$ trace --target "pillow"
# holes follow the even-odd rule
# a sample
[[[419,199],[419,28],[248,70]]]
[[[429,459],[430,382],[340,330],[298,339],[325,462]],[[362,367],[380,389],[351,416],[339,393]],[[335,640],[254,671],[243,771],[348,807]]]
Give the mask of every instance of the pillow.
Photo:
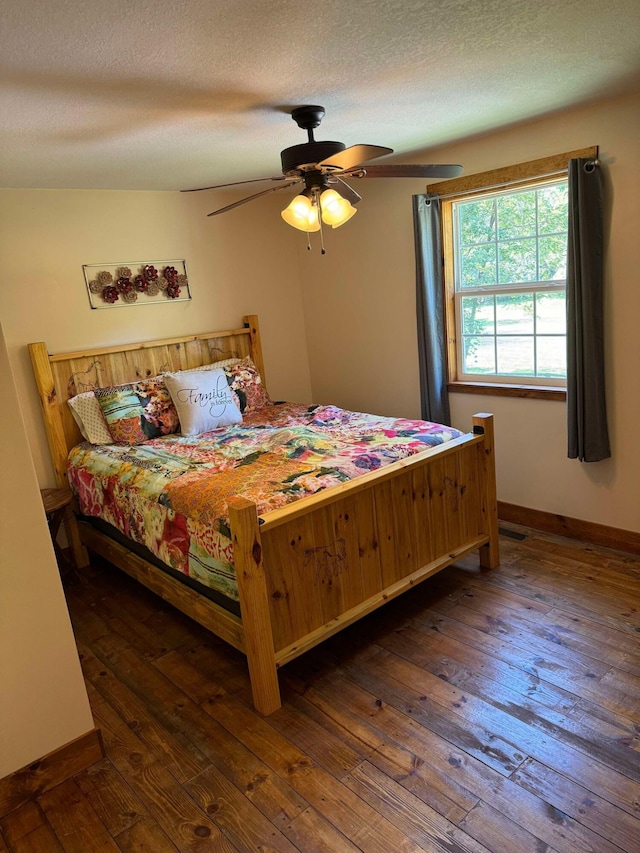
[[[272,405],[272,401],[262,382],[260,373],[249,356],[234,364],[224,368],[230,387],[236,394],[240,401],[240,411],[247,414],[267,405]]]
[[[222,368],[226,368],[232,365],[239,363],[242,359],[235,357],[231,357],[226,359],[209,364],[203,365],[199,367],[189,369],[195,371],[206,371],[214,369]],[[183,371],[176,371],[179,372],[185,372]]]
[[[71,398],[67,401],[73,416],[84,439],[93,444],[101,445],[113,443],[113,439],[108,429],[98,401],[93,391],[82,393]]]
[[[115,387],[98,388],[94,391],[113,441],[117,443],[133,445],[143,443],[147,440],[176,432],[179,425],[178,414],[161,376]]]
[[[196,435],[225,426],[242,423],[242,415],[235,402],[224,369],[184,371],[164,374],[164,380],[177,410],[183,435]]]

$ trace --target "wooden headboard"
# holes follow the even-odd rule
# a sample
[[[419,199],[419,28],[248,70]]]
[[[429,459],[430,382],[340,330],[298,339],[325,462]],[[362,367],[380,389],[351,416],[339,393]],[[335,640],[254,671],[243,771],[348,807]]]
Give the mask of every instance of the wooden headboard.
[[[240,328],[153,341],[99,348],[85,351],[49,354],[45,342],[30,343],[29,349],[42,408],[49,446],[58,487],[67,487],[67,456],[72,447],[83,440],[66,401],[75,395],[99,387],[123,384],[162,373],[194,368],[227,358],[250,356],[258,368],[265,383],[264,363],[257,315],[248,315],[243,318],[244,326]]]

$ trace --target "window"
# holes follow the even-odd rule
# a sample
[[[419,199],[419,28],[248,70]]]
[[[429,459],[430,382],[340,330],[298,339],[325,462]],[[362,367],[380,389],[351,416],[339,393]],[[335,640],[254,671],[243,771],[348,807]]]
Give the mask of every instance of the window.
[[[556,177],[508,189],[480,191],[442,200],[445,256],[445,280],[448,296],[449,316],[449,380],[458,383],[485,383],[516,386],[564,386],[566,381],[566,314],[565,291],[567,243],[567,181]]]

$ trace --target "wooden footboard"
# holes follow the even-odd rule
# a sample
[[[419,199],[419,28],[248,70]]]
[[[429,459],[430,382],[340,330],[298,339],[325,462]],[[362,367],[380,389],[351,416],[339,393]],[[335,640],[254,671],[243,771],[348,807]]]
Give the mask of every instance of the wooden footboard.
[[[241,497],[230,502],[230,518],[245,640],[255,707],[265,715],[280,707],[277,668],[471,551],[479,549],[481,565],[491,569],[499,564],[492,415],[482,414],[474,417],[474,433],[456,440],[258,518],[255,505]]]
[[[87,525],[80,525],[83,544],[94,550],[247,655],[255,706],[265,715],[280,707],[277,668],[471,551],[479,548],[481,565],[490,568],[499,565],[493,422],[492,415],[482,414],[473,418],[473,432],[258,518],[256,506],[242,497],[231,500],[229,508],[242,619],[238,618]],[[72,395],[106,385],[123,383],[167,371],[195,368],[226,356],[251,356],[264,374],[258,317],[248,314],[241,328],[171,339],[50,355],[43,341],[29,345],[57,486],[66,486],[67,452],[82,439],[66,402]]]

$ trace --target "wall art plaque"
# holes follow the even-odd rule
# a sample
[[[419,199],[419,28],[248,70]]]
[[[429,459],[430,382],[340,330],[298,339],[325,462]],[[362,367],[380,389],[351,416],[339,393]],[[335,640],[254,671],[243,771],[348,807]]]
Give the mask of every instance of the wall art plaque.
[[[159,261],[123,262],[119,263],[82,265],[92,309],[107,308],[154,303],[183,301],[191,299],[185,260],[167,260]]]

